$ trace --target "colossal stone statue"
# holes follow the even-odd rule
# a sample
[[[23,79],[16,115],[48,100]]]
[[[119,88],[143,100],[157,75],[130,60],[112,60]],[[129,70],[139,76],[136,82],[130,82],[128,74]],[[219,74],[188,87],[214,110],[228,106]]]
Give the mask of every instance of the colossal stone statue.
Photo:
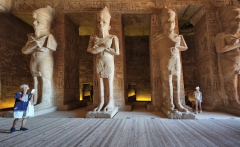
[[[104,95],[107,95],[109,99],[108,104],[105,106],[104,111],[112,111],[115,107],[113,93],[114,83],[113,85],[114,79],[114,71],[115,73],[114,66],[114,55],[119,55],[119,41],[117,36],[109,34],[110,26],[110,22],[111,16],[107,7],[104,8],[104,9],[97,14],[97,27],[96,34],[93,34],[90,38],[88,47],[87,51],[95,55],[96,59],[95,66],[99,84],[99,88],[100,93],[99,94],[100,102],[98,106],[93,110],[100,112],[104,105]],[[104,93],[104,91],[106,91],[109,93]]]
[[[22,53],[25,54],[32,54],[30,63],[31,73],[33,77],[35,92],[34,104],[38,104],[35,106],[35,110],[53,106],[53,101],[54,101],[52,92],[53,92],[52,80],[53,72],[53,65],[54,63],[53,58],[53,54],[52,56],[53,51],[56,51],[57,43],[54,37],[50,32],[50,28],[53,17],[53,12],[52,8],[48,6],[48,7],[35,10],[33,13],[34,22],[33,22],[35,33],[28,34],[28,40],[26,44],[22,49]]]
[[[222,75],[224,84],[224,88],[226,93],[227,99],[224,103],[226,105],[232,108],[240,108],[239,91],[239,85],[240,63],[240,12],[240,8],[238,8],[231,6],[224,6],[219,8],[218,12],[222,27],[222,32],[216,35],[215,42],[216,50],[218,54],[219,58],[219,66],[222,72]]]
[[[190,113],[187,109],[182,106],[180,98],[180,88],[181,70],[180,51],[184,51],[187,50],[187,46],[182,35],[179,35],[174,32],[175,26],[175,16],[176,16],[175,12],[169,9],[163,8],[162,11],[161,23],[162,27],[162,34],[158,35],[157,40],[160,63],[161,75],[160,73],[162,83],[163,93],[162,98],[163,96],[163,107],[162,109],[165,115],[166,115],[170,118],[174,117],[177,118],[182,118],[182,112],[185,112]]]

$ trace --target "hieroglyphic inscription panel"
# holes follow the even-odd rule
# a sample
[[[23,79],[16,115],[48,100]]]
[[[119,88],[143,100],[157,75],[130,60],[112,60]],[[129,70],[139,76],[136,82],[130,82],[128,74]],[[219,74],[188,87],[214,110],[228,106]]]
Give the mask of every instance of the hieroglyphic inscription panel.
[[[56,13],[54,22],[52,26],[53,35],[54,35],[57,42],[58,42],[57,50],[58,51],[54,52],[54,71],[53,75],[54,79],[54,89],[55,94],[54,94],[56,105],[57,105],[59,110],[63,109],[60,107],[63,105],[64,97],[64,51],[65,47],[64,28],[64,24],[65,14],[57,13]]]
[[[218,94],[221,91],[220,80],[218,75],[217,56],[214,45],[214,36],[215,36],[217,32],[216,19],[216,11],[214,10],[207,10],[206,13],[195,27],[195,42],[197,57],[197,65],[198,71],[197,75],[199,83],[200,88],[203,93],[203,104],[211,109],[213,109],[216,104],[220,103],[221,99]]]
[[[162,1],[143,0],[139,1],[119,0],[104,0],[100,1],[78,0],[52,0],[54,1],[44,0],[39,1],[31,0],[15,0],[12,7],[13,11],[24,11],[33,10],[40,7],[44,7],[48,5],[56,9],[63,11],[70,11],[72,12],[81,11],[98,10],[106,6],[112,11],[121,11],[125,12],[132,11],[137,12],[150,11],[154,11],[154,9],[158,9],[164,7],[173,8],[177,5],[203,4],[206,1],[202,0],[182,0],[178,1],[174,0]]]
[[[151,78],[152,96],[152,104],[155,110],[160,110],[161,103],[162,99],[162,89],[160,77],[160,63],[158,50],[157,45],[157,35],[160,34],[159,22],[159,14],[151,14],[150,29],[150,60]]]
[[[79,101],[80,98],[79,93],[79,48],[79,42],[78,37],[79,39],[78,30],[78,26],[75,24],[65,15],[64,24],[64,32],[65,40],[64,59],[64,86],[65,90],[64,95],[64,104],[66,104],[70,102],[75,102]]]

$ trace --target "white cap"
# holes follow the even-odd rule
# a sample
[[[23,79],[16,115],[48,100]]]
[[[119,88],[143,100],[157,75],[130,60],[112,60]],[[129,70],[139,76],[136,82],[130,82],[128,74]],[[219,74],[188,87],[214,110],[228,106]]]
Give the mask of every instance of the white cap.
[[[199,90],[200,88],[198,85],[195,89]]]

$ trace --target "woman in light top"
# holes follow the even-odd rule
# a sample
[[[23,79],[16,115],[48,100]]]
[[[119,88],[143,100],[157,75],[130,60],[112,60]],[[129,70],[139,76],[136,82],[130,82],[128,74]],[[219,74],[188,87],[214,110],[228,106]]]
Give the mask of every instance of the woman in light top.
[[[198,111],[198,104],[199,106],[199,113],[202,113],[202,108],[201,104],[202,100],[202,92],[200,92],[200,88],[198,86],[194,89],[196,89],[193,94],[193,96],[195,100],[195,106],[196,112],[195,112],[197,115]]]

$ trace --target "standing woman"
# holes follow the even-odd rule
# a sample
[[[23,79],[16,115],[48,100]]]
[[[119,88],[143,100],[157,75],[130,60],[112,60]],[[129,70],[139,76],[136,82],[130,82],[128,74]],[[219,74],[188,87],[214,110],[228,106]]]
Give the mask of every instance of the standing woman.
[[[22,84],[20,87],[21,91],[16,93],[14,97],[15,99],[14,109],[14,113],[13,114],[15,119],[14,119],[12,127],[10,130],[11,133],[14,133],[16,131],[15,127],[18,121],[18,120],[22,118],[22,122],[20,130],[23,131],[29,130],[28,129],[24,127],[26,123],[27,119],[26,113],[27,107],[29,103],[29,101],[32,101],[33,95],[32,93],[27,93],[28,89],[29,91],[29,86],[26,84]]]
[[[198,106],[199,104],[199,109],[200,109],[199,113],[202,113],[202,108],[201,104],[202,100],[202,92],[200,92],[200,88],[198,86],[194,89],[196,89],[193,94],[195,101],[195,106],[196,110],[195,114],[198,114]]]

